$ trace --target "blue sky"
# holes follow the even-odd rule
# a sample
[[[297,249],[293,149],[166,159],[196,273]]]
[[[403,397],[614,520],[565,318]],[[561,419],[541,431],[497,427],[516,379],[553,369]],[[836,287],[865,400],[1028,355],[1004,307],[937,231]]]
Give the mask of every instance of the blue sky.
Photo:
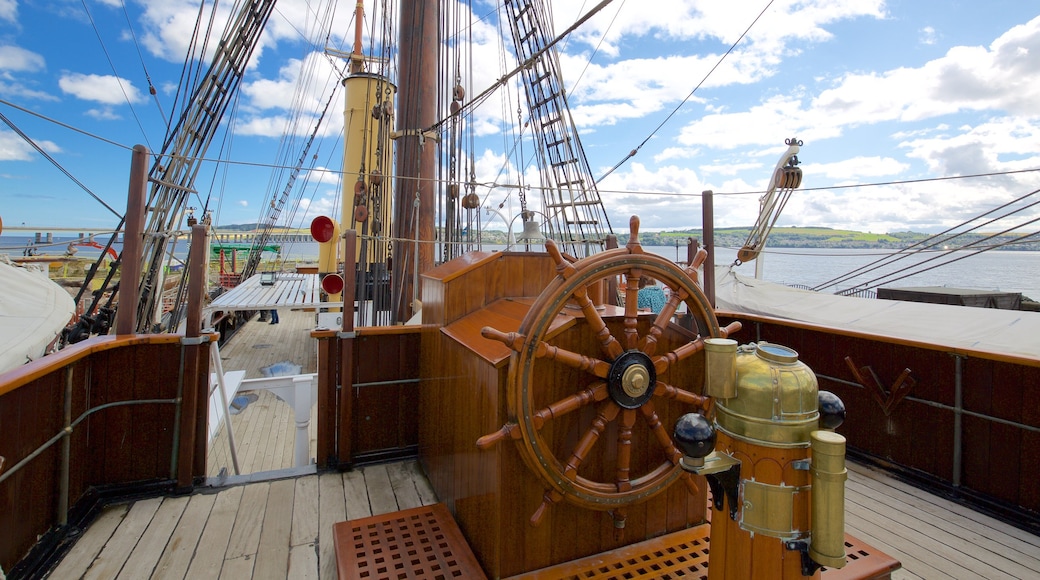
[[[1040,8],[1026,1],[840,0],[775,1],[714,74],[707,73],[767,5],[769,0],[613,2],[561,45],[561,60],[575,118],[594,175],[603,175],[678,107],[678,111],[634,156],[601,182],[600,190],[615,230],[624,230],[628,215],[639,214],[645,229],[701,228],[700,191],[714,190],[717,227],[751,225],[757,213],[758,198],[790,136],[802,139],[803,190],[795,192],[778,224],[837,227],[876,232],[939,231],[1040,187],[1040,171],[983,178],[826,189],[832,187],[1035,169],[1040,167]],[[52,0],[48,2],[0,2],[0,112],[96,195],[120,213],[124,211],[131,145],[161,147],[198,6],[190,1]],[[285,172],[269,167],[295,161],[300,150],[279,149],[288,123],[296,123],[297,144],[310,131],[343,66],[322,54],[325,46],[342,48],[350,34],[353,2],[327,3],[280,0],[242,85],[240,102],[206,157],[230,159],[234,164],[205,163],[196,183],[198,207],[208,198],[219,225],[261,220],[272,196],[285,188]],[[0,124],[0,217],[6,226],[114,227],[118,219],[4,124]],[[297,186],[302,195],[300,211],[284,214],[283,225],[304,226],[314,214],[331,213],[339,194],[341,100],[337,97]],[[516,184],[523,166],[525,183],[536,183],[535,170],[503,152],[508,132],[502,117],[515,117],[515,91],[510,102],[493,99],[475,112],[477,180]],[[499,58],[495,3],[475,1],[473,76],[464,80],[471,95],[483,90],[516,62]],[[596,2],[558,0],[551,3],[557,28],[562,30]],[[488,204],[516,213],[520,204],[503,189],[484,190]],[[701,88],[680,108],[681,101],[703,80]],[[292,103],[303,104],[304,115],[295,117]],[[333,25],[318,26],[318,13]]]

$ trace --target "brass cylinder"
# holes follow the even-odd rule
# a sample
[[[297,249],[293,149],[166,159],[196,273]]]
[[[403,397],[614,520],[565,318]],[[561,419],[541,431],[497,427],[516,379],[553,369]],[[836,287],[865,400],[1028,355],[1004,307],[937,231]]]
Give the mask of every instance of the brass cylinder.
[[[736,362],[737,340],[723,338],[708,338],[704,340],[705,364],[705,376],[704,395],[717,398],[727,399],[735,397],[737,393],[736,378]]]
[[[846,562],[844,538],[844,487],[847,476],[845,461],[846,439],[841,435],[831,431],[820,430],[810,433],[812,454],[811,469],[811,540],[809,555],[815,562],[830,568],[842,568]]]

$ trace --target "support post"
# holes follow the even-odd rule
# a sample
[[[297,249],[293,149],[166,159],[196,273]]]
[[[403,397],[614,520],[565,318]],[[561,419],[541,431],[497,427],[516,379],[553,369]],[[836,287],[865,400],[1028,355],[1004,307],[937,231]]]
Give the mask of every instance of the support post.
[[[344,279],[342,320],[341,335],[339,339],[340,353],[339,367],[338,420],[337,452],[340,468],[351,465],[352,446],[353,410],[353,362],[355,301],[356,291],[355,261],[357,242],[357,230],[349,230],[344,235]]]
[[[703,290],[710,305],[714,308],[716,304],[715,281],[715,270],[713,214],[713,192],[705,189],[702,193],[702,219],[703,243],[708,255],[703,266]]]
[[[181,372],[181,395],[182,399],[179,423],[179,436],[176,479],[178,489],[189,490],[193,484],[193,476],[201,462],[203,473],[205,468],[205,446],[208,433],[206,423],[208,416],[208,359],[205,367],[199,367],[205,358],[204,351],[198,342],[201,332],[200,328],[205,267],[205,247],[206,225],[192,226],[192,235],[188,263],[188,308],[186,320],[183,365]],[[200,374],[203,382],[203,394],[199,402]],[[200,403],[203,407],[200,414],[199,409]],[[201,458],[197,456],[201,447]],[[200,440],[200,423],[202,435]]]
[[[120,269],[119,301],[120,307],[116,314],[115,329],[117,335],[131,334],[135,332],[137,321],[137,311],[139,299],[138,288],[142,270],[142,262],[143,235],[147,189],[147,174],[148,150],[143,144],[133,146],[128,193],[128,199],[125,223],[124,241]]]

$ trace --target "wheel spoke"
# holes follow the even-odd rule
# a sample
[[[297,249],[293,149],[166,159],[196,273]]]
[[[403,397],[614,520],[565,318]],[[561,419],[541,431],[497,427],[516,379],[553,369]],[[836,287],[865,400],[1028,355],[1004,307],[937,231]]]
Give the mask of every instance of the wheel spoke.
[[[582,311],[590,328],[593,332],[599,341],[604,353],[612,360],[618,357],[624,350],[618,342],[611,334],[605,323],[588,296],[587,287],[581,286],[571,294],[578,304]]]
[[[659,380],[654,391],[654,395],[678,401],[682,403],[689,404],[701,409],[702,413],[706,413],[710,405],[711,398],[696,394],[667,384]]]
[[[626,340],[626,348],[629,350],[636,348],[638,341],[638,333],[637,329],[638,319],[638,289],[639,279],[642,274],[642,269],[633,268],[627,273],[626,284],[624,326],[624,332]]]
[[[595,402],[602,401],[608,397],[609,391],[605,382],[597,382],[575,394],[555,402],[544,408],[537,411],[532,415],[533,423],[536,429],[541,429],[545,422],[553,419],[557,419],[568,413],[572,412]]]
[[[544,358],[557,361],[565,365],[578,370],[585,371],[599,378],[606,379],[609,373],[610,364],[604,361],[590,357],[551,345],[543,341],[540,341],[534,355],[539,358]]]
[[[649,401],[639,408],[655,436],[658,442],[663,448],[668,459],[673,465],[679,465],[682,454],[674,444],[668,432],[660,420],[651,401]]]
[[[702,350],[704,346],[703,338],[699,337],[693,341],[684,344],[670,352],[660,356],[653,358],[654,367],[658,375],[664,374],[670,366],[675,364]]]
[[[609,422],[615,420],[620,408],[615,402],[607,400],[601,407],[598,415],[572,452],[571,456],[566,465],[564,475],[573,481],[576,477],[579,467],[593,447]]]
[[[681,477],[686,485],[689,491],[693,495],[697,495],[699,492],[699,487],[695,481],[693,473],[684,471]]]
[[[617,492],[625,492],[631,490],[630,471],[632,439],[632,429],[636,419],[636,413],[634,409],[626,409],[622,412],[619,426],[617,458]]]
[[[681,301],[685,299],[688,295],[682,288],[673,290],[668,300],[655,320],[647,335],[640,346],[640,350],[649,356],[653,356],[656,350],[657,343],[665,328],[673,316]]]

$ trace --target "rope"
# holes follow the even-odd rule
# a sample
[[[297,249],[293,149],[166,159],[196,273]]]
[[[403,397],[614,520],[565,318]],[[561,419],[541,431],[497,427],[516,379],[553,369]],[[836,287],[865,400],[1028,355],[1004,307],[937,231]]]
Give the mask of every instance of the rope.
[[[108,210],[114,215],[122,220],[123,216],[115,210],[94,193],[85,185],[76,178],[59,163],[45,151],[33,140],[29,138],[26,134],[4,115],[0,112],[0,119],[6,124],[24,140],[72,181]]]
[[[638,152],[689,100],[739,44],[771,6],[775,0],[770,0],[767,4],[738,38],[720,58],[691,91],[637,147],[633,149],[623,158],[598,179],[596,181],[597,184],[612,173],[622,165],[629,159],[635,156]]]

